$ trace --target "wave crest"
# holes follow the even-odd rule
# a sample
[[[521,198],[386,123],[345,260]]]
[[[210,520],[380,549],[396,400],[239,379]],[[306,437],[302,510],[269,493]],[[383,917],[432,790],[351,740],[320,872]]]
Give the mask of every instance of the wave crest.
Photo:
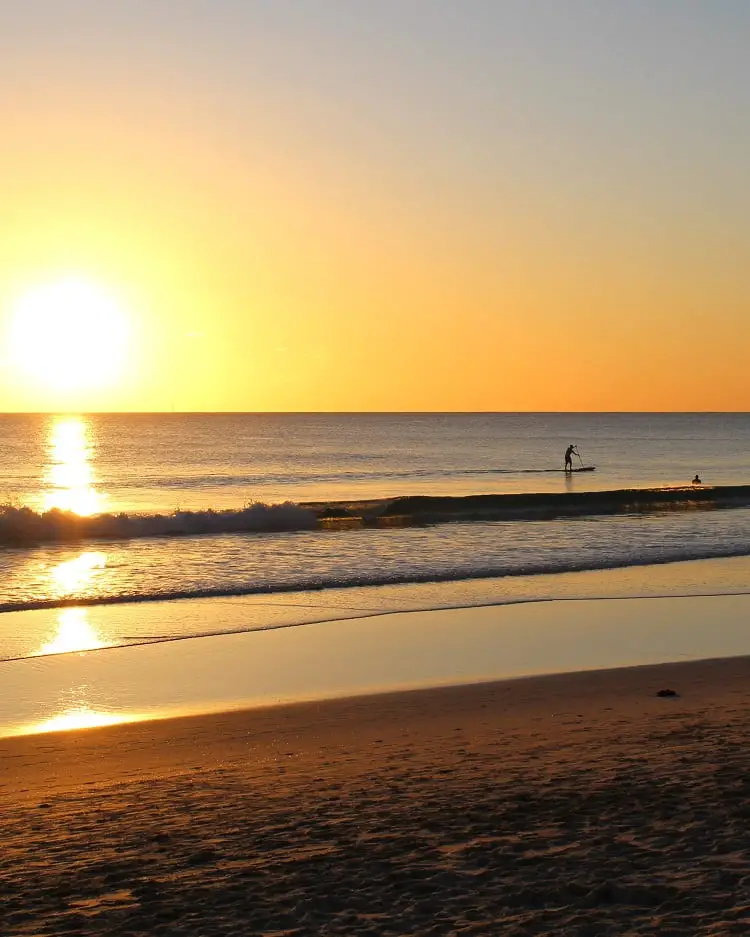
[[[673,487],[544,493],[516,493],[443,496],[418,495],[366,500],[267,504],[255,501],[241,509],[178,511],[167,514],[98,514],[83,516],[56,508],[43,513],[12,505],[0,506],[0,545],[26,546],[46,542],[72,542],[89,539],[125,539],[129,538],[253,532],[274,532],[372,526],[400,526],[451,522],[540,520],[613,514],[703,510],[750,507],[750,485],[734,486]]]
[[[169,514],[101,514],[83,516],[56,508],[45,512],[36,512],[27,507],[0,506],[0,544],[8,546],[23,546],[46,542],[71,542],[90,539],[124,539],[128,538],[252,532],[277,532],[314,529],[316,525],[316,513],[291,502],[269,505],[257,502],[238,510],[224,510],[176,511]]]

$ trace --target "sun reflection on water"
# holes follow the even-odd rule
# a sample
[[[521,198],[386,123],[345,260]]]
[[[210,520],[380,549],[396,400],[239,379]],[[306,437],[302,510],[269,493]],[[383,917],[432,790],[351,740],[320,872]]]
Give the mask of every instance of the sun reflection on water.
[[[91,650],[111,646],[89,620],[89,609],[85,607],[67,607],[57,609],[54,632],[48,634],[44,643],[34,652],[34,656],[66,653]],[[59,597],[64,598],[89,589],[100,571],[106,569],[107,555],[102,551],[86,551],[75,557],[51,567],[48,572],[52,585],[51,591]]]
[[[51,425],[49,440],[49,463],[45,478],[48,489],[43,495],[43,510],[55,508],[70,511],[83,516],[95,514],[102,510],[105,496],[96,490],[91,462],[91,449],[88,424],[82,417],[55,417]]]
[[[61,596],[69,595],[90,585],[99,571],[106,568],[107,555],[100,551],[86,551],[79,556],[58,564],[51,569],[50,574],[57,592]]]

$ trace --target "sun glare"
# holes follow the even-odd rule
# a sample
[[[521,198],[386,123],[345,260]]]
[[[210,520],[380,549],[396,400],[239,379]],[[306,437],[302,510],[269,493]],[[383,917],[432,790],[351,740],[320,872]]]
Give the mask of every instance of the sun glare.
[[[101,388],[116,381],[125,363],[128,337],[128,325],[126,317],[116,301],[102,288],[86,280],[71,278],[39,286],[24,294],[15,304],[11,325],[10,344],[13,361],[17,368],[34,381],[58,391]]]

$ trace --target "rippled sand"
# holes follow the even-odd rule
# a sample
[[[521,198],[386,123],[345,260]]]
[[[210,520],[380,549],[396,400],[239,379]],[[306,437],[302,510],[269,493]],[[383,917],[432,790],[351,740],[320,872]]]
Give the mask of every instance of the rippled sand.
[[[9,934],[318,935],[456,934],[685,935],[746,933],[750,925],[750,855],[747,849],[750,785],[747,727],[750,710],[750,658],[526,679],[464,688],[432,690],[0,741],[1,777],[0,932]],[[674,689],[680,696],[658,697],[659,689]]]

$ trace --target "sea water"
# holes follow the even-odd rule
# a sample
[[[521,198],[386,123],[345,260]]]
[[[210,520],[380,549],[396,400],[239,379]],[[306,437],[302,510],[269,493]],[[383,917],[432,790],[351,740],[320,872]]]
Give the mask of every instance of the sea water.
[[[90,516],[106,513],[114,517],[113,537],[82,542],[20,543],[17,537],[0,545],[0,659],[161,639],[158,616],[128,613],[103,638],[93,623],[91,603],[154,602],[204,596],[227,602],[243,596],[256,597],[243,611],[244,629],[339,617],[348,612],[507,602],[564,592],[563,579],[576,571],[631,568],[750,554],[750,509],[652,513],[550,520],[461,522],[407,528],[316,530],[299,504],[408,495],[578,491],[685,485],[698,473],[706,484],[746,484],[750,479],[750,414],[141,414],[137,415],[0,416],[0,497],[17,522],[30,525],[50,508]],[[572,442],[595,471],[567,477],[561,470],[564,450]],[[252,531],[234,532],[226,519],[250,506],[257,520]],[[221,519],[218,533],[195,535],[195,515]],[[183,635],[202,633],[192,614],[186,613]],[[49,634],[42,640],[34,622],[43,608]],[[744,586],[744,571],[724,587],[739,592]],[[169,638],[180,637],[181,627],[170,614]]]

